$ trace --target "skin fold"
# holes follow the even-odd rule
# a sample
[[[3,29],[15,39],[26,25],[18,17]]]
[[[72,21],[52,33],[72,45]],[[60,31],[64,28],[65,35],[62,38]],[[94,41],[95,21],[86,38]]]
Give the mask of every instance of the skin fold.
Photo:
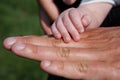
[[[77,42],[75,42],[71,40],[70,43],[63,43],[65,42],[61,39],[55,39],[54,37],[50,36],[26,36],[10,37],[4,40],[4,45],[7,50],[10,50],[17,55],[22,57],[27,58],[38,61],[41,61],[40,65],[42,69],[49,73],[67,78],[72,79],[87,79],[106,80],[120,80],[120,33],[120,27],[115,27],[105,28],[101,27],[101,28],[94,29],[90,29],[82,33],[81,32],[81,37],[79,41]]]

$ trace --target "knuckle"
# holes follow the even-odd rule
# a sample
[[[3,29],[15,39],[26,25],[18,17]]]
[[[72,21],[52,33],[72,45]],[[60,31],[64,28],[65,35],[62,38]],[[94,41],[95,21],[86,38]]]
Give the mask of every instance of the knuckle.
[[[69,15],[64,15],[62,19],[64,26],[69,26],[70,24],[70,20],[68,16]]]
[[[36,40],[37,36],[29,35],[31,36],[25,36],[21,38],[20,42],[22,42],[28,44],[34,43]]]
[[[52,46],[55,47],[61,46],[62,42],[62,39],[56,40],[58,39],[54,39],[54,41],[52,41]]]
[[[59,49],[57,53],[57,56],[61,58],[63,60],[65,60],[69,58],[70,56],[70,49],[65,47],[59,47]]]
[[[32,38],[30,37],[24,37],[23,39],[24,43],[29,43],[27,44],[32,43]]]
[[[61,35],[64,36],[68,34],[66,31],[61,31]]]
[[[84,63],[78,63],[75,68],[76,68],[76,70],[79,74],[83,73],[87,73],[88,69],[88,65]]]
[[[76,8],[70,8],[72,9],[68,12],[71,14],[72,14],[77,11]]]
[[[72,8],[69,12],[69,14],[70,18],[74,18],[78,16],[79,12],[74,8],[73,10]]]
[[[64,26],[67,27],[69,27],[69,22],[65,20],[62,22],[64,22]]]
[[[75,25],[77,29],[81,29],[82,27],[82,26],[81,22],[79,20],[80,23],[74,22]]]
[[[65,65],[63,64],[65,63],[61,61],[59,65],[58,63],[58,70],[62,70],[63,72]]]
[[[34,54],[39,54],[40,53],[40,49],[36,46],[34,46],[33,48],[32,46],[32,51],[30,51]]]

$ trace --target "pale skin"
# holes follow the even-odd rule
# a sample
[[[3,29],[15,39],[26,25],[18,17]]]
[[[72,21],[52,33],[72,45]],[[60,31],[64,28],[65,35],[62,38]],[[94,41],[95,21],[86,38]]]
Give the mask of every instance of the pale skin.
[[[54,0],[38,0],[38,4],[39,3],[41,8],[40,9],[40,22],[42,26],[43,29],[47,35],[51,35],[52,33],[50,26],[51,28],[51,22],[55,20],[59,15],[60,14],[58,6],[54,3]],[[64,0],[62,1],[68,5],[72,5],[76,0]]]
[[[112,7],[112,5],[107,3],[94,3],[92,4],[84,5],[77,8],[71,8],[67,10],[66,10],[59,15],[59,16],[55,21],[51,27],[52,32],[55,37],[59,39],[62,38],[63,38],[64,42],[69,42],[72,38],[75,41],[79,41],[80,39],[80,33],[84,32],[86,28],[87,29],[96,28],[100,26],[103,21],[111,9]]]
[[[32,59],[37,61],[41,61],[41,63],[40,65],[42,69],[49,73],[60,76],[75,80],[76,79],[86,79],[105,80],[120,80],[120,33],[120,27],[112,27],[110,28],[100,28],[88,30],[84,31],[86,32],[81,33],[81,40],[77,42],[74,42],[72,39],[67,45],[62,39],[60,40],[56,40],[55,38],[46,36],[39,36],[15,37],[11,37],[4,40],[4,45],[6,49],[10,50],[16,54],[17,55],[26,58]]]
[[[53,34],[56,38],[60,39],[61,37],[64,41],[64,42],[68,43],[72,38],[75,41],[79,41],[80,39],[80,33],[84,32],[87,29],[96,28],[100,26],[104,20],[111,9],[112,8],[112,4],[99,2],[100,3],[96,3],[85,5],[83,5],[77,8],[70,8],[66,10],[60,14],[59,11],[59,10],[55,4],[54,5],[53,0],[39,0],[39,3],[40,1],[42,7],[44,8],[40,10],[41,14],[39,15],[41,16],[40,20],[43,28],[47,34]],[[69,5],[73,4],[76,0],[64,0],[62,1]],[[51,27],[50,21],[54,21],[54,22]],[[47,17],[44,16],[48,15]],[[45,14],[46,11],[46,15]]]

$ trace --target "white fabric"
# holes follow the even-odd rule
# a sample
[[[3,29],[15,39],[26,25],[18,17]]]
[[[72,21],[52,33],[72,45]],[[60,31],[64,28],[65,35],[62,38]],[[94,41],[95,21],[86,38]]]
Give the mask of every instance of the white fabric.
[[[114,0],[82,0],[82,3],[81,1],[80,6],[83,5],[94,3],[102,2],[107,3],[111,3],[109,4],[115,5],[115,4]]]

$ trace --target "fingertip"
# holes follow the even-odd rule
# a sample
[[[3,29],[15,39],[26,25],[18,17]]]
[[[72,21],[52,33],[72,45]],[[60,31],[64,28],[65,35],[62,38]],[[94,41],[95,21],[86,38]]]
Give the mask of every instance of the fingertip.
[[[83,33],[85,31],[84,27],[81,29],[81,33]]]
[[[78,36],[74,36],[74,41],[79,41],[80,39],[80,35]]]
[[[71,37],[67,37],[69,36],[63,38],[65,43],[69,43],[71,41]]]
[[[53,35],[56,37],[54,38],[60,39],[61,38],[61,34],[57,33]]]
[[[15,42],[16,42],[16,38],[14,37],[10,37],[6,38],[3,42],[3,44],[6,49],[10,49]]]
[[[51,74],[57,75],[58,73],[58,67],[56,67],[60,64],[56,64],[53,62],[48,60],[44,60],[42,61],[41,61],[40,65],[43,70]]]
[[[78,34],[83,33],[85,30],[85,28],[83,24],[81,24],[77,30],[78,30]]]

